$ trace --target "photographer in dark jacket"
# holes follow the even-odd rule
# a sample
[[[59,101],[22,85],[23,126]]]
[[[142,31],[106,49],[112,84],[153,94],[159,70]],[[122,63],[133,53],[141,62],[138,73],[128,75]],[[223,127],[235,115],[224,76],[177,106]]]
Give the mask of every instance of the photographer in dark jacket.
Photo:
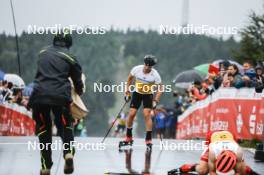
[[[53,163],[51,155],[52,131],[52,122],[50,113],[52,111],[55,117],[55,122],[59,131],[59,134],[62,139],[64,148],[63,149],[63,155],[65,160],[64,173],[66,174],[70,174],[74,171],[73,164],[73,158],[75,151],[72,143],[74,139],[73,134],[72,118],[70,108],[72,102],[71,95],[71,85],[69,78],[73,80],[74,87],[77,94],[81,95],[83,92],[83,83],[81,79],[82,70],[80,65],[75,58],[68,52],[72,44],[72,39],[70,34],[61,32],[56,34],[53,41],[53,46],[50,46],[40,51],[39,54],[38,67],[34,82],[34,89],[29,101],[29,105],[33,110],[33,117],[36,122],[36,133],[38,136],[40,144],[43,144],[48,148],[41,150],[41,162],[42,168],[40,172],[41,175],[49,175]]]

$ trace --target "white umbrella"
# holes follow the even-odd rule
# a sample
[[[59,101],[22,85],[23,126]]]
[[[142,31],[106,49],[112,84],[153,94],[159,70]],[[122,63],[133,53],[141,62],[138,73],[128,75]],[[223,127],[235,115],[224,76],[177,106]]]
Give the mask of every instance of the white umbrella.
[[[13,88],[23,89],[25,88],[25,84],[22,78],[19,76],[15,74],[5,74],[4,79],[5,80],[8,82],[11,82],[13,84]]]

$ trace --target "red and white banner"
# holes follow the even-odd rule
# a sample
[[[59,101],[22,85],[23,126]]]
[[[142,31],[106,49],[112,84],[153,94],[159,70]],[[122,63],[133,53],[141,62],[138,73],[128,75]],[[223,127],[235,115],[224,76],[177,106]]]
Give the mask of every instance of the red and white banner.
[[[257,94],[254,89],[243,88],[243,89],[224,88],[218,90],[206,99],[198,102],[189,108],[179,117],[177,127],[177,139],[204,138],[207,132],[217,130],[228,130],[235,134],[238,139],[255,139],[262,140],[263,136],[262,137],[264,118],[264,94]]]
[[[27,111],[24,107],[19,106],[16,104],[10,104],[6,103],[4,104],[0,104],[0,136],[30,136],[35,134],[35,123],[31,116],[32,116],[31,112]]]

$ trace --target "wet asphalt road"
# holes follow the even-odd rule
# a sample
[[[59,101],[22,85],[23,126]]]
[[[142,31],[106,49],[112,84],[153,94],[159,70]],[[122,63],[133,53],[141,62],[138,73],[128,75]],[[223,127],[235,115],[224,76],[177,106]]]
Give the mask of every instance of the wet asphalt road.
[[[154,147],[151,153],[147,152],[144,143],[144,139],[135,139],[133,149],[127,149],[122,151],[118,151],[118,143],[120,139],[112,138],[107,138],[104,145],[100,144],[102,138],[76,138],[76,144],[78,144],[75,157],[75,170],[74,175],[103,175],[108,172],[115,174],[121,173],[128,174],[142,174],[142,172],[149,172],[156,175],[166,175],[167,171],[180,166],[185,163],[194,163],[199,161],[199,158],[202,152],[200,145],[201,141],[169,140],[164,140],[164,145],[162,146],[158,140],[153,140]],[[40,168],[40,155],[38,150],[32,150],[37,142],[37,137],[0,137],[0,175],[15,175],[19,174],[26,175],[38,175]],[[52,169],[52,175],[63,175],[63,170],[64,162],[62,158],[62,151],[58,148],[60,144],[60,140],[58,138],[54,138],[53,143],[59,143],[53,145],[55,149],[52,154],[54,163]],[[245,161],[256,171],[260,174],[264,175],[263,163],[256,163],[253,158],[253,153],[245,150]],[[194,144],[200,151],[187,151],[188,147],[194,149]]]

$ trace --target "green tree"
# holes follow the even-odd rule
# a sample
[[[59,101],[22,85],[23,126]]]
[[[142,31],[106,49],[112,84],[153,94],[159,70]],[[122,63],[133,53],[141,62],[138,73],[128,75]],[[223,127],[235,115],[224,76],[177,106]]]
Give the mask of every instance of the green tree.
[[[243,62],[245,60],[251,60],[256,63],[260,61],[263,61],[264,57],[264,14],[260,15],[258,15],[254,12],[252,12],[249,17],[250,18],[250,22],[248,26],[243,29],[240,34],[241,36],[240,48],[239,49],[234,51],[233,55],[239,62]]]

